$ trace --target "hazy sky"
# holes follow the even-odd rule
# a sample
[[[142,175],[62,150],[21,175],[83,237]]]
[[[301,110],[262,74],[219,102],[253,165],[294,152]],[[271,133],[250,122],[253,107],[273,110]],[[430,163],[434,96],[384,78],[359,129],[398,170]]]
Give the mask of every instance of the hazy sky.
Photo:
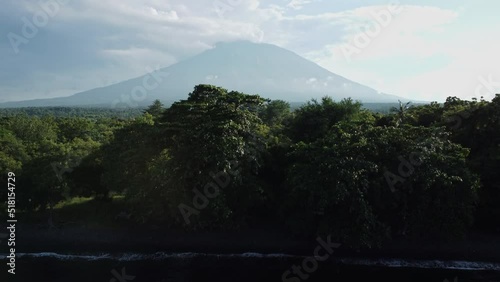
[[[493,92],[500,93],[500,16],[500,0],[430,1],[426,0],[393,2],[374,0],[272,0],[266,1],[246,0],[8,0],[2,2],[0,13],[0,101],[4,101],[65,96],[97,87],[101,87],[143,74],[158,66],[165,67],[210,48],[217,42],[241,39],[275,44],[293,51],[338,74],[381,91],[417,100],[432,100],[443,101],[448,95],[469,99],[479,94],[491,99]]]

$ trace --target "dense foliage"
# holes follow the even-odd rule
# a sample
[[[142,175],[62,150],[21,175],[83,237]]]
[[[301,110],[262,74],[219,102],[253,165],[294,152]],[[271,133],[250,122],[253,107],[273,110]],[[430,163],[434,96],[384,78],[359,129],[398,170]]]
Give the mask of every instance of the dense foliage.
[[[49,115],[56,117],[83,117],[91,119],[102,118],[106,117],[109,118],[118,118],[127,119],[137,117],[142,114],[142,110],[139,108],[106,108],[84,107],[25,107],[23,108],[0,108],[0,116],[5,117],[13,117],[18,115],[35,116],[41,117]]]
[[[500,185],[498,179],[500,168],[500,95],[490,101],[464,101],[452,96],[443,104],[414,105],[401,103],[388,114],[375,113],[364,109],[361,103],[347,99],[336,101],[326,97],[319,101],[313,100],[293,110],[286,101],[274,101],[209,85],[197,85],[186,100],[176,102],[167,108],[158,101],[147,108],[117,115],[105,110],[79,110],[57,109],[53,115],[33,114],[44,110],[17,111],[4,109],[0,125],[0,177],[5,184],[8,171],[16,172],[18,207],[26,212],[49,210],[62,200],[77,196],[92,196],[113,205],[110,194],[123,194],[127,200],[131,222],[156,223],[193,230],[206,229],[237,229],[246,226],[275,226],[301,236],[332,235],[335,240],[351,246],[377,246],[387,239],[396,237],[442,239],[463,237],[473,228],[500,230]]]

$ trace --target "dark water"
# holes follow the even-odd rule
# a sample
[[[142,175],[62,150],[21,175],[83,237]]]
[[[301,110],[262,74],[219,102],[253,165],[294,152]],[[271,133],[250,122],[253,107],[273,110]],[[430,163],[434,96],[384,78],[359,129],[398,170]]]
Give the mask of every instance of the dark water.
[[[274,281],[281,282],[283,273],[294,265],[301,265],[305,257],[282,255],[241,254],[227,255],[186,253],[182,254],[173,254],[159,253],[148,255],[140,254],[64,255],[49,253],[40,254],[19,254],[16,263],[16,275],[8,275],[4,266],[0,275],[0,281],[57,282],[101,281],[106,282],[140,282],[221,281],[241,282],[252,281]],[[309,273],[305,272],[301,279],[295,275],[287,276],[289,282],[312,281],[433,281],[439,282],[450,281],[500,281],[500,264],[453,261],[448,262],[438,261],[367,260],[359,259],[334,258],[318,263],[316,270]],[[6,257],[0,255],[4,262]]]

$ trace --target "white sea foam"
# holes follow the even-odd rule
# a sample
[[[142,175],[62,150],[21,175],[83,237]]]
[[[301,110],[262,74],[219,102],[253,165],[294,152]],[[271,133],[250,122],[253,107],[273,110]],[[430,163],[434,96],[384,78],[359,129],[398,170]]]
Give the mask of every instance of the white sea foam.
[[[111,254],[107,253],[103,254],[61,254],[49,252],[41,253],[20,253],[15,256],[19,258],[38,258],[42,259],[47,258],[68,261],[97,261],[102,260],[125,261],[159,261],[169,259],[178,259],[182,260],[196,258],[212,258],[219,259],[223,258],[234,259],[284,259],[305,258],[305,256],[299,256],[277,253],[267,254],[251,252],[239,254],[228,254],[196,253],[191,252],[181,253],[169,253],[159,252],[150,254],[132,253]],[[338,258],[337,260],[344,264],[349,265],[369,266],[395,268],[439,269],[470,270],[474,271],[487,270],[500,271],[500,263],[486,262],[460,261],[426,260],[392,259],[373,259],[351,258]],[[5,259],[8,254],[0,254],[0,259]]]
[[[344,264],[351,265],[376,266],[395,268],[414,268],[437,269],[473,270],[489,270],[500,271],[500,263],[484,262],[460,261],[425,260],[417,260],[395,259],[376,259],[376,260],[352,258],[343,258],[339,260]]]

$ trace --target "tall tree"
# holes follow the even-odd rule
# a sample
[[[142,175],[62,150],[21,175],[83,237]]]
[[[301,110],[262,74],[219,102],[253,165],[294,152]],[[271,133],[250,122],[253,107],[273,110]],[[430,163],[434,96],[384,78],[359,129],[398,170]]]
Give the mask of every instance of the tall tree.
[[[189,217],[198,223],[193,226],[216,226],[236,217],[243,217],[248,206],[255,204],[254,200],[258,200],[260,191],[252,179],[260,164],[259,158],[262,148],[259,144],[262,140],[260,132],[264,127],[257,115],[258,108],[266,101],[257,95],[249,95],[238,92],[229,92],[225,89],[209,85],[197,85],[187,100],[174,103],[165,113],[161,122],[169,139],[166,145],[170,159],[167,163],[169,173],[161,183],[163,193],[161,199],[168,202],[171,212],[175,212],[179,215],[179,204],[194,205],[193,200],[196,195],[193,189],[197,189],[202,193],[211,182],[218,185],[218,196],[211,199],[200,215]],[[217,183],[216,178],[222,178],[226,183]],[[185,217],[186,211],[181,211]]]

